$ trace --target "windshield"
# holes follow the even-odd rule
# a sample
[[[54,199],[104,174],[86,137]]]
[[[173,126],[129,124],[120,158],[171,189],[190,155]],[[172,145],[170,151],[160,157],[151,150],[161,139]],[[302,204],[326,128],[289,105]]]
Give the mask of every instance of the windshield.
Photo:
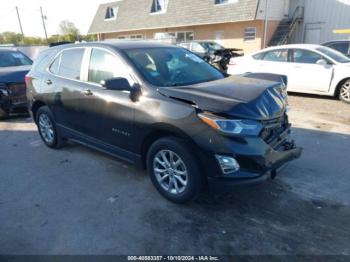
[[[202,42],[202,43],[205,47],[207,49],[213,51],[221,50],[225,48],[219,44],[215,42]]]
[[[146,48],[125,50],[125,52],[128,57],[147,81],[156,86],[163,86],[167,87],[172,86],[182,86],[211,81],[224,78],[224,75],[219,71],[194,54],[182,48],[164,47],[159,48]]]
[[[350,59],[341,53],[337,51],[330,48],[324,47],[318,47],[320,48],[316,48],[316,50],[326,55],[334,60],[339,63],[350,63]]]

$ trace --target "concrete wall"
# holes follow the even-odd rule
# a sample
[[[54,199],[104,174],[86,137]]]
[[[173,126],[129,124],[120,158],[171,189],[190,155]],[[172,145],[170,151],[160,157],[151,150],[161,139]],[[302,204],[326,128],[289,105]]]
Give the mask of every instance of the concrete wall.
[[[153,39],[156,32],[169,32],[194,31],[194,40],[214,40],[229,48],[243,48],[245,53],[250,53],[261,49],[262,47],[264,30],[264,21],[258,20],[253,21],[230,23],[216,24],[201,26],[195,26],[171,28],[166,28],[159,30],[151,30],[133,31],[121,33],[114,33],[102,34],[102,39],[116,39],[121,36],[130,35],[142,34],[144,39]],[[256,27],[256,39],[252,41],[244,41],[244,31],[246,27]],[[278,25],[278,21],[269,21],[268,26],[267,43]],[[216,39],[220,35],[223,39]]]

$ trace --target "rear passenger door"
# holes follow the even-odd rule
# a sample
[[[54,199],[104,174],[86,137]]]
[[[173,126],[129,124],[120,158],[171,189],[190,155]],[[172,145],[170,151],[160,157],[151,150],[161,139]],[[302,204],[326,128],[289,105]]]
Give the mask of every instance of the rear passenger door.
[[[49,73],[43,84],[44,86],[44,90],[50,90],[48,97],[52,106],[52,110],[59,125],[75,130],[83,131],[83,127],[79,117],[80,117],[80,107],[79,107],[81,100],[82,66],[83,59],[86,49],[81,47],[77,48],[72,48],[66,49],[59,53],[51,64],[48,69]]]
[[[289,53],[288,49],[276,49],[278,50],[274,50],[268,51],[264,53],[258,54],[259,55],[253,58],[256,59],[254,63],[255,64],[250,72],[269,73],[287,75],[287,77],[290,69],[289,57]]]

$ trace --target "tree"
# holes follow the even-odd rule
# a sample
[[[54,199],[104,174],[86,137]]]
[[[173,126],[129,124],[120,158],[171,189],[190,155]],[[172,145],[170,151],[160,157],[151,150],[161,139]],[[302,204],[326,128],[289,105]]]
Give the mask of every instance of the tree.
[[[70,42],[78,41],[80,33],[78,29],[75,25],[75,24],[67,20],[63,20],[59,25],[59,32],[62,36],[63,34],[63,41],[72,41]]]

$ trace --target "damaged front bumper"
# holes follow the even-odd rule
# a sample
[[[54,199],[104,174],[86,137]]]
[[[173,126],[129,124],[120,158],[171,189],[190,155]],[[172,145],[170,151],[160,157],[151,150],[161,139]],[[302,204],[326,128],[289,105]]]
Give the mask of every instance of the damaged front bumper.
[[[248,137],[238,140],[228,137],[222,137],[212,144],[211,152],[206,159],[201,159],[206,163],[210,163],[207,172],[208,181],[211,188],[225,188],[238,185],[257,184],[262,182],[270,178],[275,178],[279,169],[288,162],[300,158],[302,152],[302,148],[296,146],[294,141],[290,140],[290,125],[288,124],[286,129],[274,136],[260,137]],[[239,167],[231,172],[224,172],[222,165],[217,159],[217,155],[227,157],[233,159],[232,163],[238,163]],[[212,157],[213,153],[215,157]],[[226,162],[229,163],[228,159]]]
[[[299,147],[295,147],[293,142],[293,147],[282,151],[273,151],[263,156],[253,156],[250,158],[245,158],[245,161],[251,161],[253,169],[247,168],[247,163],[238,171],[231,174],[222,175],[218,176],[209,176],[208,181],[210,189],[217,191],[228,190],[235,186],[250,185],[254,185],[259,184],[269,179],[274,179],[277,175],[278,171],[282,166],[291,161],[300,158],[303,149]],[[286,146],[289,147],[292,143],[287,142]]]

